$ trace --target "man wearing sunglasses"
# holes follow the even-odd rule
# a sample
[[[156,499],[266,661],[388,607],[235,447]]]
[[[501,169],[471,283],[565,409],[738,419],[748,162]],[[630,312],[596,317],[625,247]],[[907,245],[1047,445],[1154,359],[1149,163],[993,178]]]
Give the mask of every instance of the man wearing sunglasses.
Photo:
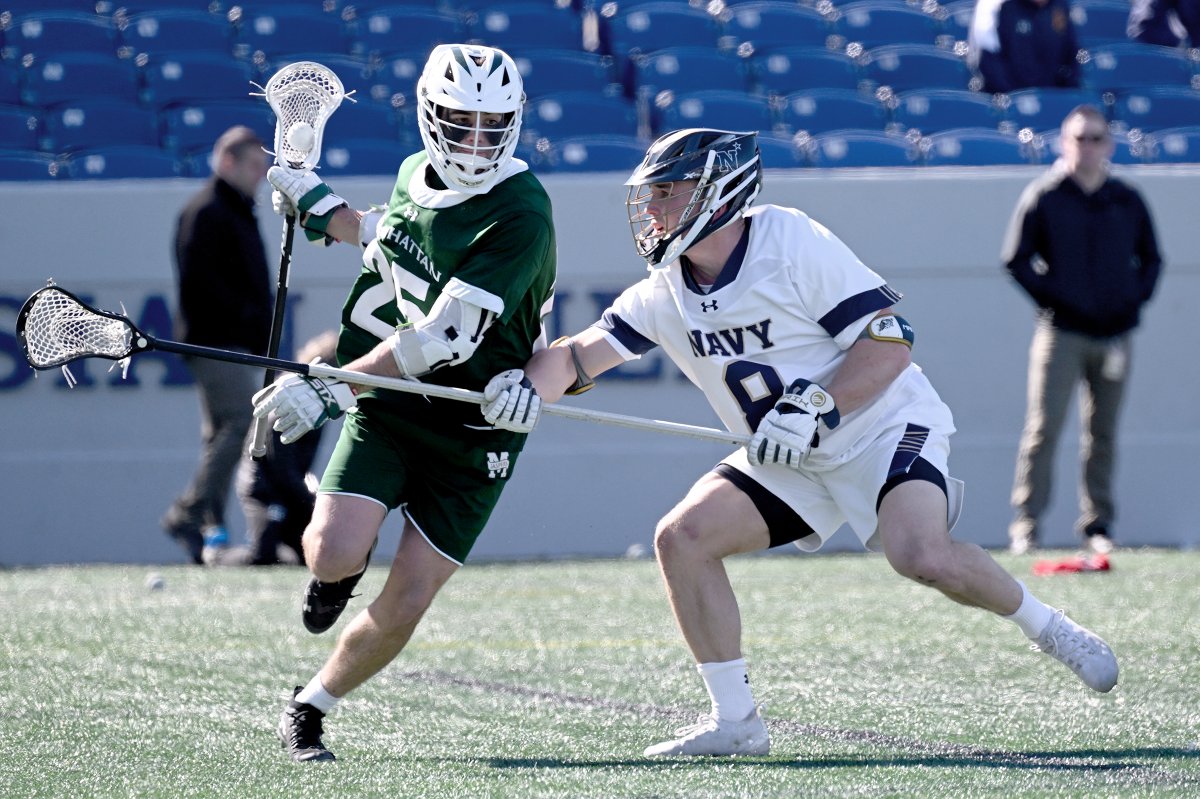
[[[1112,489],[1118,416],[1130,369],[1130,335],[1139,323],[1141,307],[1151,298],[1162,266],[1150,213],[1138,191],[1109,173],[1109,161],[1115,149],[1103,112],[1087,104],[1070,111],[1061,127],[1061,156],[1048,171],[1025,188],[1010,223],[1003,254],[1004,265],[1038,307],[1038,318],[1030,351],[1026,416],[1018,454],[1012,499],[1015,515],[1009,529],[1012,553],[1023,554],[1038,545],[1038,521],[1049,503],[1056,445],[1075,386],[1081,383],[1082,448],[1081,513],[1076,526],[1089,550],[1105,554],[1112,549],[1111,526],[1116,514]]]

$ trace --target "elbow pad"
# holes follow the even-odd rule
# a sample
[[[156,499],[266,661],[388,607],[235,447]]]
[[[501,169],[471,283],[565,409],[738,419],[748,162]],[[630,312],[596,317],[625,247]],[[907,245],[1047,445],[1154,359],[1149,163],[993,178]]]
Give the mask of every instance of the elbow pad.
[[[912,327],[904,318],[894,314],[890,314],[873,319],[869,324],[861,337],[884,342],[900,343],[912,349],[915,339],[915,333]]]
[[[400,373],[405,376],[421,376],[444,366],[464,362],[472,356],[481,342],[483,334],[495,321],[497,314],[462,298],[443,293],[434,304],[429,315],[419,322],[399,328],[388,340]]]

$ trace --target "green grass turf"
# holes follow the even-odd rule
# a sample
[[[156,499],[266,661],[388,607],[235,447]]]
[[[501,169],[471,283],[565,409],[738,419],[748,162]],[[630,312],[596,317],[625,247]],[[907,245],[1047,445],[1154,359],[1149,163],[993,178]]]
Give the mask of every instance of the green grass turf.
[[[272,732],[286,693],[319,668],[336,635],[310,636],[298,622],[298,596],[307,574],[298,568],[207,570],[191,567],[164,568],[165,590],[146,589],[147,567],[51,568],[0,572],[0,797],[390,797],[765,797],[1200,796],[1200,553],[1117,551],[1111,573],[1031,578],[1030,559],[998,558],[1041,596],[1105,635],[1122,661],[1121,684],[1109,695],[1093,694],[1059,663],[1030,650],[1015,627],[897,577],[878,555],[734,559],[728,565],[742,604],[745,649],[774,740],[766,758],[649,761],[640,752],[708,707],[706,696],[673,623],[655,565],[649,560],[470,565],[452,580],[399,660],[348,698],[326,721],[326,742],[340,759],[332,764],[297,766],[286,759]],[[363,581],[369,594],[381,586],[385,568],[377,563]]]

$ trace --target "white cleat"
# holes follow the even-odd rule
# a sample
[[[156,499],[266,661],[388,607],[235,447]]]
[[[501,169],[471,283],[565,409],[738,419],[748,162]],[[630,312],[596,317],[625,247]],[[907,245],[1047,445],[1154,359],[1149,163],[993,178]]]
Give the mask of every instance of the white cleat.
[[[1100,692],[1108,692],[1116,685],[1118,677],[1118,664],[1113,652],[1103,639],[1071,620],[1062,610],[1058,610],[1036,641],[1036,648],[1052,656],[1069,667],[1088,687]]]
[[[645,749],[644,757],[701,756],[768,755],[770,748],[770,739],[759,709],[755,710],[742,721],[721,720],[710,714],[701,715],[697,723],[677,730],[675,739],[656,744]]]

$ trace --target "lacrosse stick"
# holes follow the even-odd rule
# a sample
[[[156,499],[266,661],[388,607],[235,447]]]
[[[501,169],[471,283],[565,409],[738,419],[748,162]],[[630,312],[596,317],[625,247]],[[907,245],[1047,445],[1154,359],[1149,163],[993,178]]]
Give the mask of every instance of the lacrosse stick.
[[[307,170],[315,168],[320,159],[323,130],[327,121],[346,96],[341,82],[329,68],[315,62],[303,61],[288,65],[274,74],[259,96],[264,96],[276,115],[274,152],[276,165]],[[268,357],[275,358],[278,354],[284,320],[296,221],[295,212],[285,216],[272,323],[267,350]],[[249,453],[257,461],[265,454],[270,428],[267,419],[255,418]],[[264,388],[275,380],[275,371],[269,368],[264,375]]]
[[[142,332],[126,316],[96,309],[52,282],[36,292],[25,302],[18,315],[16,331],[29,365],[39,370],[63,367],[76,360],[93,357],[122,361],[138,353],[156,350],[293,373],[372,387],[478,404],[484,403],[483,393],[459,388],[423,383],[415,380],[380,376],[337,368],[321,363],[309,364],[159,339]],[[543,404],[544,413],[577,420],[597,422],[640,430],[667,433],[718,443],[744,445],[750,437],[729,431],[552,404]]]

